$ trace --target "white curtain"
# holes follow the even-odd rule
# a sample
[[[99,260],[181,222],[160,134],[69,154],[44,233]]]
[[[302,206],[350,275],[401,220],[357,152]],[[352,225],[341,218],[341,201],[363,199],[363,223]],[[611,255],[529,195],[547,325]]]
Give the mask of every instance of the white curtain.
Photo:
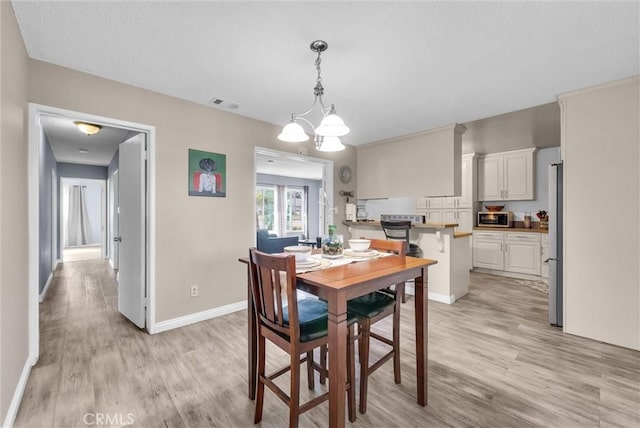
[[[65,247],[70,246],[79,246],[89,244],[91,240],[89,219],[88,215],[86,197],[86,186],[73,185],[68,187],[68,196],[67,223],[66,228],[67,232],[65,238]]]

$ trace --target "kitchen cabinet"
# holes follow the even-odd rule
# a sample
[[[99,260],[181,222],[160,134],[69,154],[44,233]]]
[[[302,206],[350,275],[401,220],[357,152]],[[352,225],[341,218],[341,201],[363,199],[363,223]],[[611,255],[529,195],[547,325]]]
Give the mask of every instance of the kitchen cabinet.
[[[443,210],[443,215],[444,223],[456,223],[459,225],[455,229],[456,232],[472,232],[473,230],[474,219],[473,218],[473,210],[469,209],[457,209],[447,210]]]
[[[425,222],[428,223],[443,223],[443,214],[442,210],[427,210],[422,212],[423,215],[425,215]]]
[[[547,278],[549,277],[549,269],[548,262],[546,261],[549,257],[549,242],[547,234],[541,234],[541,263],[540,268],[542,277]]]
[[[534,200],[534,158],[535,148],[483,155],[479,156],[477,163],[478,175],[478,200],[483,201],[518,200]]]
[[[460,196],[452,197],[423,197],[417,198],[417,210],[418,214],[425,215],[427,222],[436,223],[442,222],[447,223],[457,223],[456,232],[472,232],[474,224],[474,208],[476,196],[476,180],[475,176],[477,161],[475,153],[462,156],[461,168],[462,191]]]
[[[502,232],[482,232],[473,232],[473,266],[476,267],[498,270],[504,270],[503,236]]]
[[[448,197],[443,198],[443,208],[446,209],[473,208],[477,195],[477,182],[476,178],[477,166],[477,156],[474,152],[473,154],[462,155],[461,168],[461,192],[460,196]]]
[[[506,232],[504,242],[504,271],[534,275],[540,275],[540,264],[541,254],[540,237],[539,233],[518,233]]]
[[[418,197],[417,200],[417,209],[425,209],[430,210],[443,208],[443,197]]]
[[[473,266],[477,268],[539,276],[541,272],[541,248],[540,233],[534,232],[513,232],[491,231],[481,231],[475,230],[473,234]]]

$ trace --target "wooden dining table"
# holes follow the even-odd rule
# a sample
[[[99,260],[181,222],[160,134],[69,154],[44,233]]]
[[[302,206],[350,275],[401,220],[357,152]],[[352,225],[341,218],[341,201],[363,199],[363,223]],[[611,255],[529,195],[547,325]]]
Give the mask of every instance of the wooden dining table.
[[[329,427],[345,427],[345,396],[346,370],[347,348],[344,338],[347,334],[347,301],[387,287],[391,285],[415,279],[415,310],[417,401],[420,406],[427,406],[427,350],[428,306],[427,301],[428,267],[437,263],[435,260],[393,255],[386,257],[361,261],[297,274],[298,288],[326,300],[328,304],[329,368]],[[255,399],[257,380],[257,318],[250,284],[248,279],[248,394],[251,399]],[[243,257],[238,260],[248,264],[248,257]]]

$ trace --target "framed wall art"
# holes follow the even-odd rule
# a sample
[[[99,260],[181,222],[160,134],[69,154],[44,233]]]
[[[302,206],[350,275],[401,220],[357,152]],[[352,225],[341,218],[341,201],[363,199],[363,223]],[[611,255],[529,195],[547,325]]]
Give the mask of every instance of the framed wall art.
[[[188,160],[188,190],[190,196],[221,197],[226,197],[226,155],[192,149],[189,149]]]

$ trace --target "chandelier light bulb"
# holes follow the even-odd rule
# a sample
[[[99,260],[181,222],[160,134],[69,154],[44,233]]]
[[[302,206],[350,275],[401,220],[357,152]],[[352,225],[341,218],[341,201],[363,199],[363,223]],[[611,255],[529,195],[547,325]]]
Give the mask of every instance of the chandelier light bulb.
[[[338,137],[328,137],[318,136],[316,143],[316,150],[324,152],[336,152],[344,150],[346,148]]]
[[[295,143],[307,141],[309,137],[304,131],[301,125],[292,119],[283,129],[277,138],[282,141]]]
[[[338,137],[346,135],[351,131],[345,124],[343,120],[336,114],[333,108],[323,119],[320,125],[316,128],[315,132],[319,135],[327,137]]]

